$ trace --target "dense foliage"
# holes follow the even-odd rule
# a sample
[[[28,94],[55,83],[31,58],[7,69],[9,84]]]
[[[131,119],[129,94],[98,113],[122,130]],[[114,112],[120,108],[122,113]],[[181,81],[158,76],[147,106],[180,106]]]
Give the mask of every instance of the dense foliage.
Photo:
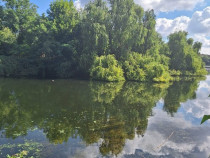
[[[144,11],[142,7],[134,3],[134,0],[108,0],[109,8],[103,0],[96,0],[89,3],[81,10],[77,10],[74,5],[73,1],[63,0],[55,0],[50,5],[46,15],[39,15],[36,9],[37,7],[28,0],[4,0],[4,5],[0,3],[0,76],[13,77],[29,77],[50,78],[54,77],[63,78],[77,77],[86,78],[90,77],[97,80],[116,81],[124,80],[147,81],[166,82],[172,79],[169,72],[173,72],[171,75],[193,75],[198,76],[206,74],[199,52],[201,48],[202,44],[198,42],[194,42],[193,39],[187,39],[187,32],[176,32],[170,35],[168,43],[165,43],[155,29],[156,22],[154,10]]]
[[[123,81],[124,79],[123,73],[123,69],[118,65],[118,61],[115,59],[114,55],[108,55],[106,56],[96,57],[93,64],[91,69],[90,72],[90,76],[94,79],[109,81]]]
[[[168,67],[156,61],[153,57],[149,56],[142,56],[141,54],[137,53],[131,53],[128,58],[124,63],[124,69],[128,80],[141,81],[151,80],[159,82],[165,82],[170,80],[170,75],[168,71]]]
[[[169,64],[170,69],[175,70],[181,71],[184,75],[201,75],[206,73],[206,71],[204,67],[204,63],[203,63],[201,58],[199,55],[199,51],[201,48],[201,44],[198,43],[200,42],[195,42],[193,46],[192,43],[192,39],[187,39],[187,33],[185,32],[176,32],[176,33],[169,35],[169,40],[168,44],[170,51],[170,66]]]

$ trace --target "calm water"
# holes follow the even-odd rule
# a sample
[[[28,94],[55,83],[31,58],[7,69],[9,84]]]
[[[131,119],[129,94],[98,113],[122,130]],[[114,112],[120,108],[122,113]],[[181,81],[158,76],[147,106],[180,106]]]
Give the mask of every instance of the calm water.
[[[119,83],[110,83],[69,80],[57,80],[53,82],[46,80],[24,80],[0,79],[0,157],[4,158],[7,154],[12,155],[24,151],[28,151],[28,157],[33,156],[37,158],[83,158],[112,157],[137,158],[208,158],[210,154],[210,121],[200,125],[201,120],[204,114],[210,114],[210,76],[207,76],[206,80],[196,80],[184,82],[176,82],[169,84],[147,84],[131,82]]]

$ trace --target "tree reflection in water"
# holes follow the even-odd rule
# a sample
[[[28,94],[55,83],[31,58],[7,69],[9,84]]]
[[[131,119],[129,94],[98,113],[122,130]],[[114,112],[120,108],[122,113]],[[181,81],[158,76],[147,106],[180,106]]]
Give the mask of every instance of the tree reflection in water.
[[[152,113],[152,109],[162,97],[164,100],[164,110],[172,115],[177,112],[181,102],[185,102],[187,99],[191,99],[196,97],[195,91],[199,85],[197,80],[186,82],[176,82],[172,84],[158,84],[129,82],[109,83],[68,80],[60,80],[55,82],[32,80],[0,80],[0,129],[3,133],[3,137],[15,139],[20,136],[26,136],[28,131],[33,130],[37,128],[43,130],[50,143],[57,144],[61,144],[68,141],[70,137],[73,138],[80,138],[88,145],[98,142],[102,139],[99,149],[102,155],[116,155],[120,154],[124,147],[126,139],[134,139],[135,135],[143,136],[147,128],[148,118]]]

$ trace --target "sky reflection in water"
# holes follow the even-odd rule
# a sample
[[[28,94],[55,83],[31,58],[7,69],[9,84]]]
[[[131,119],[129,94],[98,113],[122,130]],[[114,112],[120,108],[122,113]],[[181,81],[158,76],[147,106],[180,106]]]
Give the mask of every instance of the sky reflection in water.
[[[127,158],[144,157],[166,157],[170,158],[175,157],[204,158],[210,156],[210,120],[200,126],[200,122],[204,114],[210,114],[210,76],[207,76],[206,81],[201,81],[197,80],[185,82],[176,82],[170,85],[162,84],[153,84],[133,83],[129,82],[125,83],[107,83],[69,80],[60,80],[53,83],[49,81],[25,80],[14,80],[2,79],[0,83],[0,128],[1,132],[0,145],[1,154],[0,157],[4,157],[8,154],[12,154],[16,153],[20,150],[28,150],[26,143],[39,151],[30,150],[29,155],[45,157],[61,157],[66,158],[73,157],[77,158],[88,157],[123,157]],[[21,148],[18,144],[22,144]]]

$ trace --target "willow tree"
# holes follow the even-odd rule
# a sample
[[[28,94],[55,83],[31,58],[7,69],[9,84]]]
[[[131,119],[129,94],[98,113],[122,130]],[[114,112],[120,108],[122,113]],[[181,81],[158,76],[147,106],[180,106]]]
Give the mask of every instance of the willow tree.
[[[79,47],[80,45],[80,51],[79,62],[80,68],[83,73],[88,73],[90,68],[93,63],[94,56],[98,56],[107,54],[107,51],[109,43],[109,38],[107,30],[108,21],[109,17],[108,10],[106,3],[101,0],[96,0],[93,2],[91,2],[86,5],[82,15],[83,17],[80,24],[80,42]]]
[[[127,55],[132,48],[134,44],[134,36],[136,30],[137,32],[136,25],[138,25],[138,20],[140,24],[143,10],[140,8],[135,7],[134,1],[130,0],[109,0],[111,7],[110,13],[111,15],[110,34],[110,53],[114,53],[116,57],[118,60]],[[138,28],[138,35],[142,30]]]

